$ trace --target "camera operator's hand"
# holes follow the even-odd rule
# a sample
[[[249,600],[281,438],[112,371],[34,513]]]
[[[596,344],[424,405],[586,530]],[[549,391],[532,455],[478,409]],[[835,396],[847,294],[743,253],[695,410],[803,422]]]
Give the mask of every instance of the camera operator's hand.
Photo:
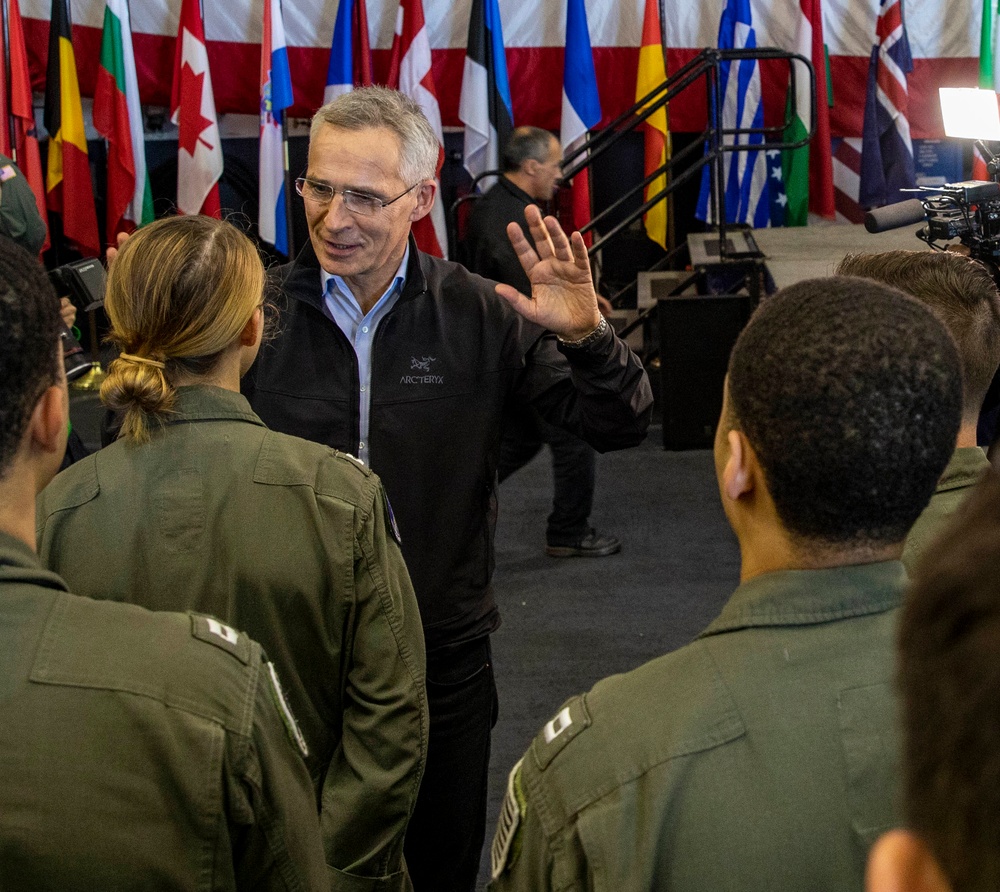
[[[76,308],[68,297],[60,297],[60,314],[67,328],[72,328],[76,320],[77,312]]]

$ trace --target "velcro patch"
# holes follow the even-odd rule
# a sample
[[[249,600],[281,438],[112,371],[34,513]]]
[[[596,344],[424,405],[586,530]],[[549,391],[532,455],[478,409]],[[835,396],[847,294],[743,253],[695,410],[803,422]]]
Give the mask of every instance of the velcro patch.
[[[491,880],[496,881],[507,866],[508,859],[516,848],[514,844],[525,808],[525,804],[520,786],[520,769],[523,762],[523,758],[515,764],[509,775],[506,794],[504,799],[491,849]]]
[[[16,169],[10,164],[0,167],[0,182],[5,182],[17,176]]]
[[[212,617],[196,614],[191,614],[192,628],[192,635],[197,639],[212,644],[229,653],[238,659],[245,665],[249,664],[251,653],[250,639],[233,628]]]
[[[531,745],[531,751],[539,770],[544,770],[561,750],[576,736],[592,723],[586,708],[584,696],[577,696],[566,703],[552,719],[546,723]]]
[[[303,758],[308,757],[309,753],[305,739],[293,715],[285,697],[275,668],[272,663],[265,661],[273,699],[281,716],[290,740],[299,750]]]

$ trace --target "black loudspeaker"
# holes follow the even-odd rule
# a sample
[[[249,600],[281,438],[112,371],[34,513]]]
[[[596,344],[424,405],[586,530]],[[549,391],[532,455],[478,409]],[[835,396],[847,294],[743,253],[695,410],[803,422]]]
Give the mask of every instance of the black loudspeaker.
[[[747,295],[684,295],[659,298],[657,304],[660,334],[661,388],[664,449],[676,450],[711,447],[722,404],[722,393],[730,352],[751,314],[751,298]]]

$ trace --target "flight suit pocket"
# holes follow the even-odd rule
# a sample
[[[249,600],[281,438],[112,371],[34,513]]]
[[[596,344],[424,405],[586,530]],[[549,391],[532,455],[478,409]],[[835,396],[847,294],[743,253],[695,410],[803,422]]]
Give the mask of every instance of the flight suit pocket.
[[[899,738],[892,705],[894,701],[890,682],[885,682],[841,691],[838,698],[839,719],[846,771],[846,798],[852,826],[867,850],[880,834],[898,823],[898,808]]]

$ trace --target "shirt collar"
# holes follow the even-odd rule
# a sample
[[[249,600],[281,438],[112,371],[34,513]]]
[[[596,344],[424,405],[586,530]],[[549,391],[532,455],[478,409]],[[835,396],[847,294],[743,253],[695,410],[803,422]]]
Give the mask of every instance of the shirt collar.
[[[356,305],[357,301],[351,290],[342,277],[329,273],[320,267],[322,289],[321,294],[326,295],[330,291],[332,279],[334,289],[345,295],[349,295]],[[401,293],[405,284],[407,267],[410,254],[410,245],[408,240],[404,255],[392,281],[380,300],[397,290]]]
[[[740,585],[717,617],[699,637],[751,627],[805,625],[816,624],[887,611],[900,605],[907,579],[904,567],[898,560],[813,570],[790,570],[763,574]]]
[[[66,583],[58,575],[43,568],[35,551],[22,541],[0,530],[0,583],[27,583],[63,591],[67,590]]]

